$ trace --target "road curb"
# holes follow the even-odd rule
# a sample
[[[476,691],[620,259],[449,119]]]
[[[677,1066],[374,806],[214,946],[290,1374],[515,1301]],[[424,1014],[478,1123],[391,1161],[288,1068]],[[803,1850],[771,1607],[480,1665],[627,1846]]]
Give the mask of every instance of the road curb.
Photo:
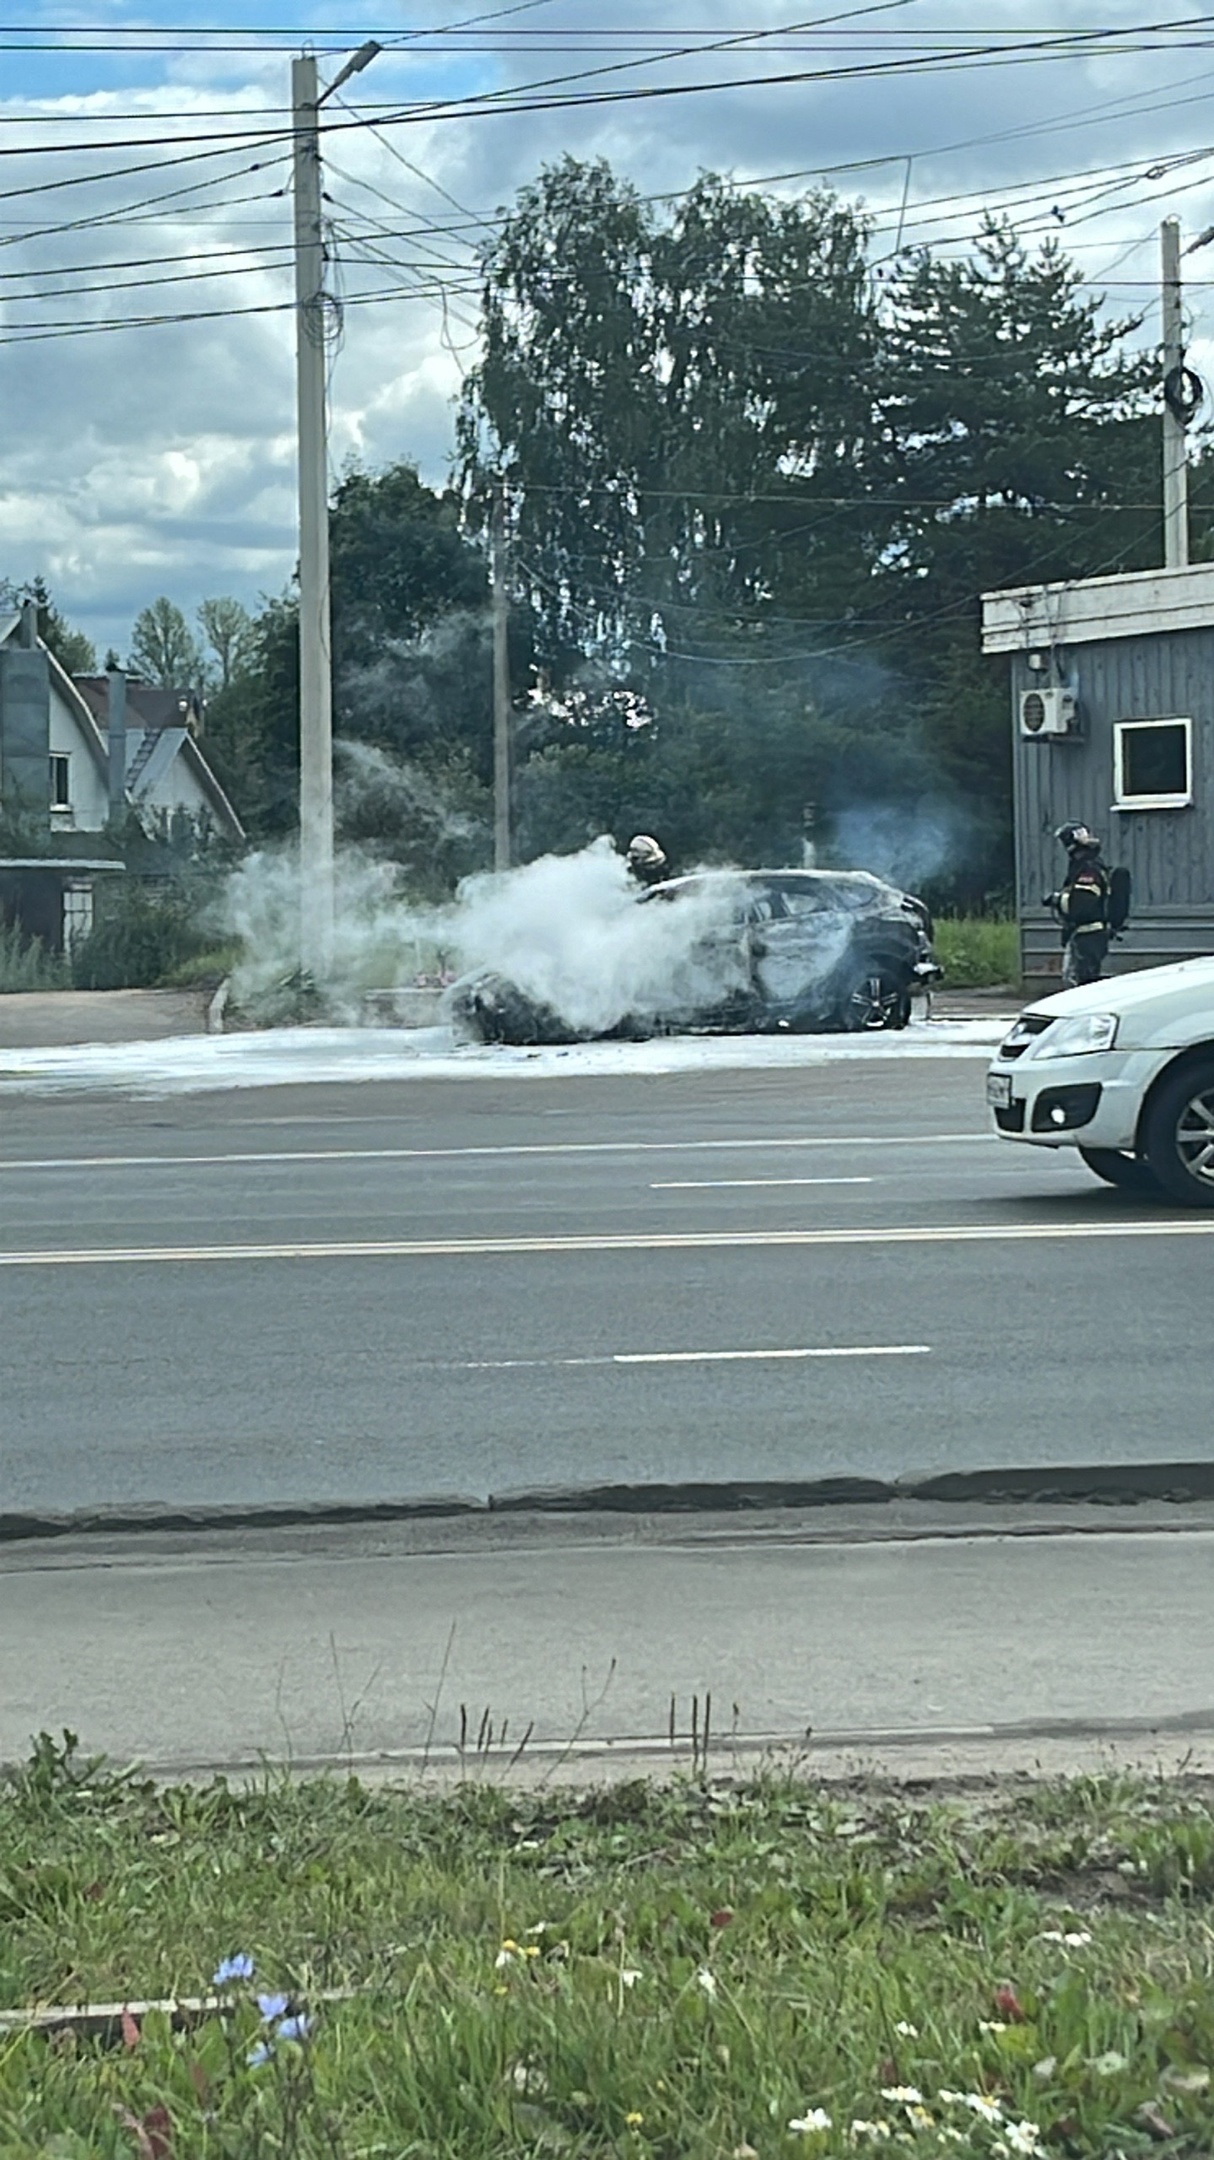
[[[279,1528],[374,1525],[447,1517],[608,1513],[626,1515],[729,1513],[824,1508],[917,1501],[942,1505],[988,1503],[1048,1505],[1081,1502],[1117,1507],[1152,1501],[1180,1505],[1214,1499],[1214,1460],[1208,1462],[1085,1466],[1036,1466],[938,1474],[913,1474],[891,1481],[854,1477],[795,1480],[654,1483],[526,1488],[481,1497],[453,1494],[358,1503],[270,1503],[265,1505],[185,1506],[153,1503],[58,1512],[31,1509],[0,1511],[0,1543],[147,1532],[185,1534]]]
[[[30,1510],[0,1512],[0,1544],[28,1540],[147,1532],[196,1534],[215,1531],[371,1524],[488,1513],[489,1502],[471,1496],[441,1495],[394,1501],[359,1503],[271,1503],[263,1505],[177,1506],[156,1503],[108,1506],[64,1512]]]

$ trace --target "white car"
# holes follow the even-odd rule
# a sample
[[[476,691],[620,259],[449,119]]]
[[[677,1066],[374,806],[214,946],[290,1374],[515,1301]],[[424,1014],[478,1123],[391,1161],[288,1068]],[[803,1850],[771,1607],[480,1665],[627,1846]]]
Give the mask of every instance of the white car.
[[[1010,1140],[1046,1147],[1075,1146],[1095,1174],[1118,1187],[1153,1193],[1184,1205],[1214,1207],[1214,956],[1133,973],[1052,995],[1025,1009],[1001,1046],[988,1072],[987,1095],[999,1133]]]

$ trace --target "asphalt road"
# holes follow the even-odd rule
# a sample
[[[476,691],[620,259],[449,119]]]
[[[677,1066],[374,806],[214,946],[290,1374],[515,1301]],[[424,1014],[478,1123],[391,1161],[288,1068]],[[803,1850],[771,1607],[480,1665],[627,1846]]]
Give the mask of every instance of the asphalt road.
[[[0,1111],[0,1511],[159,1502],[200,1505],[384,1499],[594,1483],[875,1475],[1003,1465],[1203,1459],[1212,1453],[1208,1341],[1213,1221],[1132,1202],[1097,1185],[1072,1155],[1012,1149],[987,1135],[979,1060],[890,1061],[779,1071],[278,1090],[143,1103],[126,1098],[9,1097]]]

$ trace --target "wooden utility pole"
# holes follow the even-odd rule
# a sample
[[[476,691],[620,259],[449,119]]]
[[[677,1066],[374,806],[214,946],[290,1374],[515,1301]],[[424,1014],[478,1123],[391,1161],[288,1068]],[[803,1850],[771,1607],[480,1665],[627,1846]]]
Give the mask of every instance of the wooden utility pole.
[[[499,872],[510,869],[512,859],[511,814],[511,709],[508,644],[509,594],[505,487],[498,482],[494,494],[492,532],[493,709],[494,727],[494,869]]]
[[[1186,425],[1183,416],[1185,392],[1182,299],[1180,272],[1180,230],[1178,220],[1166,220],[1161,224],[1162,332],[1164,383],[1163,418],[1163,474],[1165,569],[1185,568],[1189,562],[1186,439]]]

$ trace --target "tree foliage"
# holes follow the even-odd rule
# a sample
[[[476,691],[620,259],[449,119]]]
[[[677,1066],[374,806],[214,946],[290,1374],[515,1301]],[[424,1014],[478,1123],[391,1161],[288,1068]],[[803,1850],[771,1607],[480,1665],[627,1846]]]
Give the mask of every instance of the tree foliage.
[[[25,585],[8,579],[0,581],[0,605],[15,609],[27,598],[35,600],[38,610],[37,626],[39,637],[68,674],[89,674],[96,670],[96,652],[92,640],[69,624],[55,603],[44,578],[37,576]]]
[[[335,715],[338,734],[367,753],[344,766],[341,805],[350,833],[396,852],[419,880],[446,880],[485,855],[493,768],[486,554],[490,501],[505,483],[512,569],[510,648],[516,735],[516,829],[524,853],[574,845],[600,831],[657,830],[677,860],[797,860],[807,836],[971,902],[1007,880],[1010,825],[1010,738],[1004,670],[980,656],[979,594],[992,587],[1149,566],[1160,558],[1154,357],[1134,345],[1135,323],[1110,319],[1055,242],[1029,253],[1008,227],[988,224],[967,252],[872,262],[865,216],[824,189],[789,201],[706,177],[669,208],[645,200],[605,164],[563,160],[522,191],[483,255],[482,358],[466,384],[457,422],[458,490],[436,493],[406,464],[346,475],[333,497],[331,531]],[[255,831],[284,831],[295,821],[297,705],[296,611],[290,596],[265,604],[209,710],[210,748]],[[1214,547],[1204,467],[1195,471],[1194,555]]]
[[[671,646],[699,645],[701,625],[743,634],[754,616],[770,611],[789,559],[799,585],[812,561],[825,593],[836,600],[864,574],[875,542],[862,513],[840,531],[817,531],[806,507],[827,511],[865,468],[874,413],[855,374],[871,376],[879,325],[867,291],[862,220],[825,192],[791,204],[703,179],[667,224],[603,163],[585,167],[568,158],[526,189],[486,258],[483,303],[484,357],[466,386],[459,427],[464,484],[473,502],[483,499],[491,474],[510,480],[521,574],[530,591],[540,655],[551,667],[577,668],[588,649],[603,648],[639,668]]]
[[[238,600],[229,595],[203,599],[198,610],[198,620],[203,642],[203,669],[207,687],[225,690],[240,673],[253,664],[256,648],[253,619],[247,608]]]
[[[170,598],[161,594],[140,612],[133,626],[130,651],[130,667],[151,682],[164,687],[194,687],[199,685],[203,671],[201,654],[182,611]]]
[[[1153,356],[1127,349],[1135,323],[1109,320],[1054,241],[1030,255],[1007,227],[989,224],[960,259],[918,254],[874,274],[863,217],[824,191],[790,204],[706,178],[670,211],[643,199],[605,165],[564,160],[523,192],[484,254],[483,361],[467,382],[459,424],[462,485],[474,520],[499,474],[510,489],[519,576],[540,654],[558,686],[605,661],[619,679],[642,687],[654,715],[644,746],[618,745],[616,757],[672,774],[684,766],[692,713],[704,754],[723,847],[788,833],[796,801],[827,806],[850,787],[871,803],[892,787],[907,809],[949,801],[970,894],[1006,876],[1010,784],[1006,689],[1001,670],[979,656],[980,593],[990,587],[1151,565],[1160,554]],[[562,756],[606,792],[602,752],[573,730],[542,753],[550,785]],[[725,788],[719,759],[735,731],[737,778]],[[747,767],[746,744],[767,773],[764,783]]]
[[[338,807],[351,835],[367,845],[376,840],[432,871],[436,862],[453,875],[479,860],[471,834],[481,818],[491,767],[491,690],[486,566],[483,550],[461,532],[456,500],[427,488],[411,465],[397,464],[376,475],[349,471],[335,490],[330,513],[331,615],[334,658],[334,719],[338,739],[371,746],[396,762],[398,782],[349,762],[339,773]],[[262,838],[285,834],[296,821],[298,776],[298,612],[294,593],[268,600],[250,627],[244,663],[211,697],[207,718],[209,752],[251,832]],[[451,795],[451,832],[442,838],[438,805]],[[416,807],[415,831],[408,823],[407,804]]]

